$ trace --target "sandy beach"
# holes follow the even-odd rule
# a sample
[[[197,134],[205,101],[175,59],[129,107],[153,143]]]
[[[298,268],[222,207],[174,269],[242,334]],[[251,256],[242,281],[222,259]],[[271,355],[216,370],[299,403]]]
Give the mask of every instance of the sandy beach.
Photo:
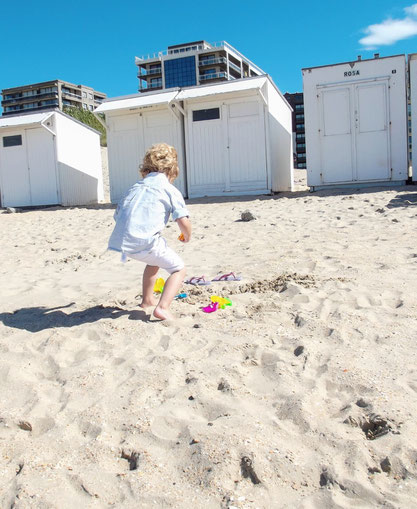
[[[172,305],[177,320],[164,323],[153,320],[138,308],[143,264],[133,261],[122,264],[118,255],[105,250],[113,225],[113,205],[71,208],[56,207],[0,215],[1,263],[0,280],[0,507],[5,508],[251,508],[417,508],[417,441],[415,431],[417,412],[417,186],[308,193],[303,170],[296,173],[297,192],[272,196],[188,200],[194,230],[191,244],[180,244],[176,224],[170,222],[164,236],[185,260],[188,275],[212,277],[233,271],[242,281],[215,283],[205,287],[183,286],[189,297]],[[209,315],[200,309],[209,304],[211,294],[230,298],[233,305]],[[257,220],[241,222],[241,212],[249,210]]]

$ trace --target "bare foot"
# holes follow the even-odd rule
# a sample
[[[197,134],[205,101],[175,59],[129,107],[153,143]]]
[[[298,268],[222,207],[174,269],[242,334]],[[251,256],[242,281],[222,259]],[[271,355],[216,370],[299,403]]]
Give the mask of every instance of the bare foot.
[[[154,307],[157,306],[158,302],[156,300],[146,301],[142,300],[142,301],[139,305],[140,308],[146,309],[150,307]]]
[[[154,311],[153,314],[154,317],[159,319],[162,320],[172,320],[175,318],[169,310],[163,309],[162,309],[158,306],[157,306]]]

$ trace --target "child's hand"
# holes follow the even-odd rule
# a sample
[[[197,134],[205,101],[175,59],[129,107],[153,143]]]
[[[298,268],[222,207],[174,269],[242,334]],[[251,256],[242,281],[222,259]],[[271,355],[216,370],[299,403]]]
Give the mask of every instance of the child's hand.
[[[191,224],[188,217],[184,217],[176,220],[181,232],[181,233],[178,238],[179,241],[184,243],[188,243],[190,241],[191,237]]]

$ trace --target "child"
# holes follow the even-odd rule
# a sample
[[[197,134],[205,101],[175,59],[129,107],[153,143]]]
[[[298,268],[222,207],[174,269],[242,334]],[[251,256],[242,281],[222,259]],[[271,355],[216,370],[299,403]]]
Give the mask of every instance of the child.
[[[191,225],[188,212],[181,194],[171,183],[178,177],[179,172],[176,149],[164,143],[159,143],[150,147],[146,153],[139,171],[144,179],[133,186],[119,204],[114,215],[116,223],[114,230],[109,240],[109,249],[121,252],[123,260],[128,257],[147,263],[143,276],[143,291],[141,307],[145,309],[152,306],[156,306],[152,315],[161,320],[166,320],[174,318],[168,309],[171,303],[185,277],[185,270],[183,261],[167,244],[161,233],[168,221],[170,214],[177,223],[182,234],[179,239],[186,244],[191,239]],[[159,302],[154,301],[153,289],[156,281],[159,268],[165,269],[170,275],[167,280]]]

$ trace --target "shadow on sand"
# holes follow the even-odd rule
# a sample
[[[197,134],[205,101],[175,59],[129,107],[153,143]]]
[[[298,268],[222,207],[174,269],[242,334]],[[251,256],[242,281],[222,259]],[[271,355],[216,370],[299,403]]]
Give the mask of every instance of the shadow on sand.
[[[61,310],[73,306],[74,302],[67,305],[52,308],[42,307],[35,307],[23,308],[10,313],[0,313],[0,321],[8,327],[26,330],[30,332],[37,332],[48,329],[57,328],[68,328],[88,323],[92,323],[104,319],[116,319],[122,316],[129,315],[129,320],[136,320],[149,321],[149,316],[143,311],[139,309],[131,310],[126,310],[113,306],[97,305],[87,309],[66,313]]]
[[[387,208],[395,208],[402,207],[417,206],[417,189],[415,193],[399,194],[394,198],[387,204]]]

